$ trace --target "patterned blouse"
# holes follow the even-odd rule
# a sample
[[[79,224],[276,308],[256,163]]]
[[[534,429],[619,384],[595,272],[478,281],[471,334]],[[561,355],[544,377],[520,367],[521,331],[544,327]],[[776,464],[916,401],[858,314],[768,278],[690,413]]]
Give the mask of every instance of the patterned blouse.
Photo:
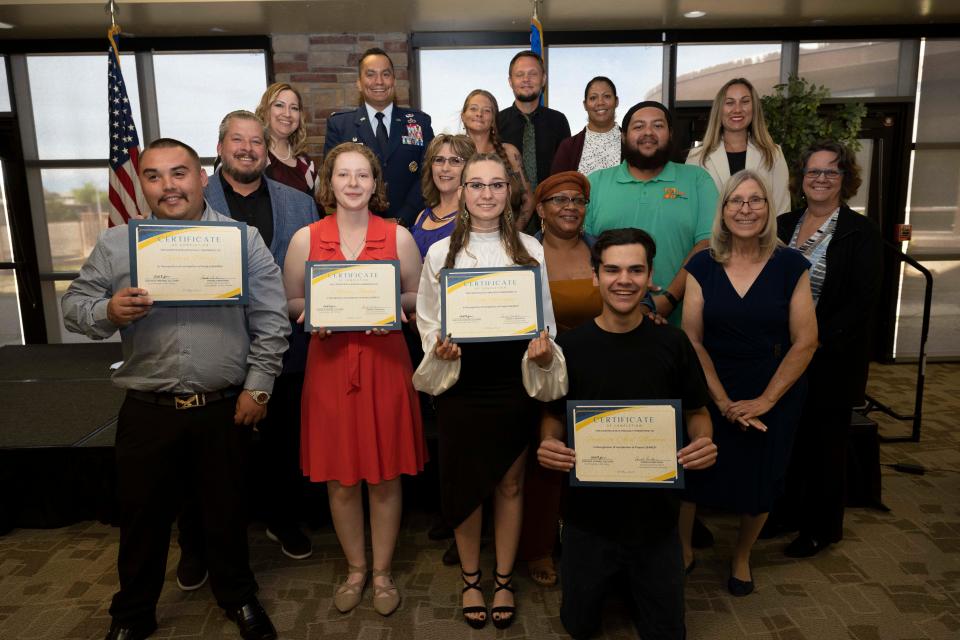
[[[578,171],[585,176],[595,171],[619,165],[621,161],[621,135],[619,126],[614,126],[611,130],[602,133],[594,132],[587,128],[585,132],[585,138],[581,157],[579,162]]]
[[[800,251],[811,264],[810,275],[811,287],[814,303],[818,302],[826,276],[826,264],[827,250],[835,231],[840,210],[839,206],[810,237],[801,245],[797,244],[798,235],[807,214],[807,211],[799,219],[792,235],[789,246]]]

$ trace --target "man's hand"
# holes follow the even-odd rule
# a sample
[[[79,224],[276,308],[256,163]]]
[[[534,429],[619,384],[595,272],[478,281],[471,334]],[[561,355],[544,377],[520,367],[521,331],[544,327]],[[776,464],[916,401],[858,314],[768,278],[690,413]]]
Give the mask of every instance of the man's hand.
[[[567,447],[559,439],[549,436],[542,440],[537,452],[539,462],[544,468],[560,471],[569,471],[575,466],[575,450]]]
[[[146,289],[128,287],[120,290],[110,298],[107,308],[107,319],[116,326],[123,328],[148,314],[152,306],[153,301]]]
[[[252,426],[263,420],[267,414],[267,406],[259,404],[243,389],[238,397],[236,405],[235,418],[235,424],[240,425]]]
[[[678,451],[678,462],[682,465],[685,470],[695,470],[707,468],[711,466],[716,462],[717,454],[717,447],[710,437],[700,437],[685,447]]]
[[[549,368],[553,360],[553,352],[549,335],[548,330],[543,330],[538,337],[531,341],[528,346],[527,355],[528,359],[544,369]]]

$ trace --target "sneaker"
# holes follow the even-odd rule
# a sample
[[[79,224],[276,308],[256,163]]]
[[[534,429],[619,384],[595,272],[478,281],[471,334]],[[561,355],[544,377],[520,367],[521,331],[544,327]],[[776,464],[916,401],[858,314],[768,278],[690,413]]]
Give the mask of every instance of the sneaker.
[[[312,544],[309,538],[301,532],[299,528],[295,527],[278,527],[274,530],[268,527],[266,531],[267,538],[280,544],[283,554],[292,559],[296,560],[300,560],[308,558],[312,555]]]
[[[202,587],[206,582],[208,578],[208,573],[202,556],[185,553],[181,550],[181,556],[177,568],[176,574],[178,587],[183,591],[188,592],[196,590]]]

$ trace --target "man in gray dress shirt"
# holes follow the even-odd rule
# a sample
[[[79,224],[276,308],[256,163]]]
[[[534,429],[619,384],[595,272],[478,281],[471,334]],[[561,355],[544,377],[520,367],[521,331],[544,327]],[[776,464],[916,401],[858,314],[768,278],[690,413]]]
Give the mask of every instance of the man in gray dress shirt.
[[[147,289],[131,287],[127,227],[115,227],[105,231],[61,302],[66,328],[99,340],[120,331],[124,360],[112,379],[127,392],[117,422],[116,455],[121,530],[118,563],[120,586],[109,609],[113,620],[107,640],[146,639],[156,628],[156,605],[163,584],[171,527],[186,492],[198,495],[202,507],[206,554],[214,596],[245,639],[268,639],[277,637],[271,621],[256,598],[257,585],[249,565],[245,515],[244,472],[252,427],[264,418],[274,379],[279,374],[290,328],[280,271],[255,228],[247,228],[248,305],[155,307]],[[195,150],[177,140],[161,139],[150,144],[140,158],[140,182],[155,218],[175,220],[232,221],[208,207],[201,192],[207,180]]]

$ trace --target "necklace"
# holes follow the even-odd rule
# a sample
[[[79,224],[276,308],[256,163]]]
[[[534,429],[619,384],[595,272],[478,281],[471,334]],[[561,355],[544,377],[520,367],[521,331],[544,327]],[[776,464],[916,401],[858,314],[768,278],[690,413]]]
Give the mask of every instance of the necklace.
[[[448,221],[454,217],[460,212],[454,211],[451,213],[441,217],[439,217],[434,214],[432,209],[428,209],[428,216],[431,221],[435,223],[440,223]]]
[[[362,250],[365,244],[366,232],[365,230],[363,234],[355,248],[346,242],[345,238],[341,234],[340,242],[343,247],[346,247],[349,252],[350,253],[344,252],[345,257],[352,260],[356,258]]]
[[[287,154],[285,157],[281,157],[276,153],[276,149],[279,145],[275,144],[275,154],[274,152],[275,157],[282,162],[284,162],[290,159],[292,155],[292,148],[288,141],[286,145],[287,147]]]

